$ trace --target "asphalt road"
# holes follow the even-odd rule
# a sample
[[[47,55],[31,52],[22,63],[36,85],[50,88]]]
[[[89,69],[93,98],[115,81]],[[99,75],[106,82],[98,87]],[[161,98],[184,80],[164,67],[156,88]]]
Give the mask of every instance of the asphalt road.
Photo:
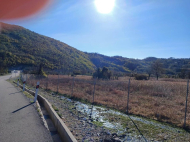
[[[34,107],[21,92],[18,91],[13,85],[6,81],[4,81],[10,77],[10,76],[11,75],[7,76],[0,77],[0,142],[53,142],[52,138],[49,131],[45,128],[42,121]]]

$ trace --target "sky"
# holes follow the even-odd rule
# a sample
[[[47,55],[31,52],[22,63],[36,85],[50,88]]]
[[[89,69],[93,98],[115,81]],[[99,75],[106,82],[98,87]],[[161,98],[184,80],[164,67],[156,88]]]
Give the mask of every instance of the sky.
[[[81,51],[90,52],[94,52],[110,56],[121,56],[129,58],[142,59],[147,57],[170,58],[168,57],[181,58],[190,58],[190,0],[115,0],[115,5],[110,13],[106,14],[100,13],[95,5],[95,0],[55,0],[50,7],[45,9],[40,13],[36,14],[29,18],[20,20],[2,21],[7,23],[19,25],[37,33],[59,40]]]

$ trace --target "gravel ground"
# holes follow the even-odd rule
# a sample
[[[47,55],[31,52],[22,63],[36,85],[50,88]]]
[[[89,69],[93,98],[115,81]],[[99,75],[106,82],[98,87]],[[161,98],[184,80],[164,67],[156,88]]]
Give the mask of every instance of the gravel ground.
[[[55,107],[54,108],[59,110],[59,114],[62,118],[63,122],[65,123],[72,133],[76,138],[79,142],[87,142],[85,141],[92,142],[110,141],[111,142],[116,140],[119,142],[119,138],[114,134],[112,135],[109,131],[102,127],[96,126],[98,125],[93,124],[93,120],[90,115],[84,114],[78,111],[77,110],[74,104],[75,104],[75,102],[65,98],[66,99],[60,99],[60,96],[53,95],[46,92],[43,92],[43,95],[41,94],[43,96],[52,104],[54,104]]]

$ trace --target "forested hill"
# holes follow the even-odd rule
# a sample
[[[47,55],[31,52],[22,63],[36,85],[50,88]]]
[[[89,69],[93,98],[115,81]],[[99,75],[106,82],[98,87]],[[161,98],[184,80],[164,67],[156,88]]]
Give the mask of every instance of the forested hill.
[[[64,43],[46,36],[41,35],[19,26],[2,23],[0,23],[0,71],[2,66],[6,66],[10,69],[35,70],[42,63],[45,69],[52,72],[70,73],[75,72],[79,72],[82,74],[87,74],[92,73],[99,67],[101,68],[105,66],[114,73],[118,73],[123,74],[131,72],[131,71],[139,73],[146,73],[146,71],[154,61],[159,60],[163,65],[165,72],[163,73],[174,75],[181,72],[184,69],[190,69],[190,59],[176,59],[172,58],[166,59],[160,59],[153,57],[149,57],[142,60],[136,59],[125,58],[120,56],[115,56],[111,57],[103,55],[96,53],[90,53],[82,52]]]
[[[115,56],[111,57],[102,55],[97,53],[86,53],[93,64],[97,67],[101,67],[105,66],[112,70],[116,72],[124,73],[128,73],[132,71],[138,73],[147,73],[147,69],[149,69],[154,61],[159,60],[162,65],[163,69],[164,69],[163,74],[171,75],[175,75],[180,74],[180,73],[185,71],[186,70],[190,70],[190,58],[180,58],[182,59],[168,58],[169,59],[162,58],[148,57],[142,60],[138,59],[125,58],[120,56]]]
[[[91,62],[86,54],[64,43],[54,39],[41,35],[19,26],[6,24],[4,23],[0,23],[1,24],[0,45],[0,62],[4,61],[2,62],[9,68],[11,67],[19,69],[24,69],[39,66],[40,62],[44,64],[44,68],[51,69],[55,71],[59,71],[57,70],[64,71],[79,70],[85,72],[90,72],[94,71],[95,66]]]

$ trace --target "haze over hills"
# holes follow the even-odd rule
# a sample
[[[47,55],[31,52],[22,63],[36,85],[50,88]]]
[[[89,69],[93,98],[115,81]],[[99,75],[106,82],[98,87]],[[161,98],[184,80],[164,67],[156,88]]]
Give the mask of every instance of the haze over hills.
[[[129,73],[132,71],[139,73],[145,73],[147,68],[156,60],[159,58],[149,57],[142,60],[136,59],[132,59],[119,56],[115,56],[111,57],[103,55],[96,53],[89,53],[80,51],[64,43],[46,36],[41,35],[19,26],[1,23],[0,46],[0,62],[7,66],[10,69],[14,69],[31,70],[37,67],[43,63],[45,69],[49,71],[54,72],[66,73],[75,71],[84,74],[88,74],[92,73],[99,67],[108,67],[112,72],[117,73]],[[165,74],[169,74],[174,75],[178,73],[183,69],[187,69],[190,68],[190,59],[178,59],[170,58],[168,59],[159,59],[162,64],[165,69]]]

